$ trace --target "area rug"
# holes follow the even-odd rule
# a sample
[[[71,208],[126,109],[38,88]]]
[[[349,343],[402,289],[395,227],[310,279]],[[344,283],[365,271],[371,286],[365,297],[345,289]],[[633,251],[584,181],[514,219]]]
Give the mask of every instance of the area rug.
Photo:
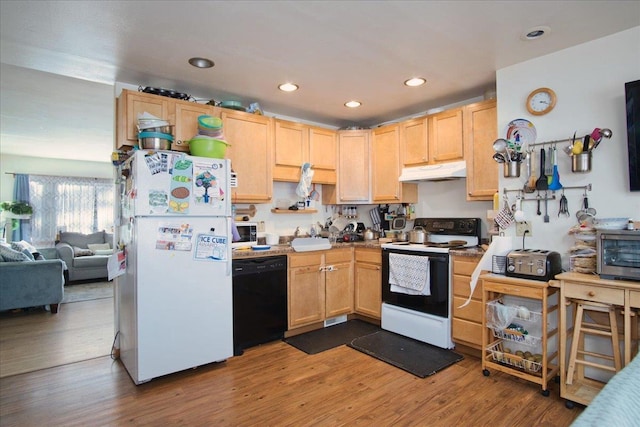
[[[380,330],[371,334],[356,338],[347,345],[352,348],[404,370],[420,378],[425,378],[463,359],[463,356],[452,351],[444,349],[384,330]]]
[[[112,298],[113,296],[113,282],[102,281],[104,282],[85,283],[81,284],[66,285],[64,288],[64,295],[62,303],[68,303],[93,300],[97,299]]]
[[[378,326],[359,320],[355,319],[346,322],[287,338],[284,339],[285,342],[308,354],[316,354],[339,346],[348,344],[356,338],[364,336],[380,330]]]

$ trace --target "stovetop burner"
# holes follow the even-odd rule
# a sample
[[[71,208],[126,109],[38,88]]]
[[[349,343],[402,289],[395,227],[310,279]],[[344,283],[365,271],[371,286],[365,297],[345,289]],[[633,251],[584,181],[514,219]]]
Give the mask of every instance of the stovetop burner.
[[[414,227],[422,227],[428,234],[429,241],[422,243],[398,242],[387,243],[382,245],[383,248],[407,251],[433,252],[436,253],[448,253],[450,249],[477,246],[480,242],[480,219],[476,218],[417,218],[414,222]]]

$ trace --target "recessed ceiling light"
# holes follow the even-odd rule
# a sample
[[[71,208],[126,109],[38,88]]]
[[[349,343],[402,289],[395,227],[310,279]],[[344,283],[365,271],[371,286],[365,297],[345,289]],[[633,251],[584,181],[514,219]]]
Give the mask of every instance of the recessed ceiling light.
[[[214,66],[214,62],[210,59],[197,57],[193,57],[188,60],[189,64],[190,64],[195,67],[200,68],[211,68]]]
[[[551,30],[549,26],[538,26],[527,29],[521,35],[521,39],[526,41],[538,39],[545,35],[550,34]]]
[[[415,87],[420,86],[426,83],[426,79],[419,77],[416,77],[409,79],[404,82],[405,85],[411,87]]]
[[[362,105],[362,103],[358,101],[354,100],[353,100],[345,103],[344,105],[349,108],[356,108]]]
[[[295,91],[299,89],[299,86],[295,84],[291,83],[283,83],[278,86],[279,89],[285,92],[291,92]]]

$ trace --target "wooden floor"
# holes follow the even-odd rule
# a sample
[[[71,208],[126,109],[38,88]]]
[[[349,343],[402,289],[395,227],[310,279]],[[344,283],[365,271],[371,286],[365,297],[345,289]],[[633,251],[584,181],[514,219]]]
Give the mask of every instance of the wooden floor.
[[[113,297],[95,300],[60,304],[58,314],[53,314],[40,307],[16,312],[4,312],[0,314],[0,378],[21,373],[72,363],[110,354],[114,333],[114,324]]]
[[[422,379],[345,346],[310,356],[281,341],[247,349],[244,355],[231,358],[223,363],[209,365],[156,379],[136,387],[120,363],[107,356],[0,379],[0,426],[117,426],[122,425],[255,426],[549,426],[569,426],[582,409],[567,409],[559,394],[559,384],[552,383],[550,397],[542,396],[540,386],[497,372],[484,378],[479,360],[470,356],[432,376]]]

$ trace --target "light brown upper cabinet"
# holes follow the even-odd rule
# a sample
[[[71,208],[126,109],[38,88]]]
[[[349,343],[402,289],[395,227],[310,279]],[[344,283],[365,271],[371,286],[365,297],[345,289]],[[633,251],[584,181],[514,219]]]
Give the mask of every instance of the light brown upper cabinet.
[[[198,134],[198,117],[202,115],[208,115],[220,117],[220,109],[207,105],[190,102],[177,102],[175,105],[175,118],[174,139],[177,141],[188,141]]]
[[[400,123],[401,156],[403,167],[409,167],[421,166],[428,164],[429,160],[428,133],[428,119],[426,116],[421,118],[411,119]]]
[[[137,124],[138,114],[146,112],[167,121],[174,126],[174,140],[188,141],[199,132],[197,118],[201,115],[214,115],[219,114],[217,109],[212,106],[145,93],[124,89],[117,101],[117,115],[116,148],[138,145],[138,131]]]
[[[273,172],[273,181],[299,182],[302,164],[309,162],[314,172],[313,182],[323,184],[336,184],[336,176],[337,138],[335,131],[282,120],[275,119],[275,160]]]
[[[372,157],[371,161],[372,177],[372,196],[371,201],[376,204],[385,203],[401,203],[399,202],[412,203],[417,202],[417,184],[400,183],[398,179],[401,171],[400,152],[400,127],[397,123],[381,127],[375,129],[372,134],[371,149]]]
[[[459,160],[463,160],[464,156],[463,145],[463,108],[454,108],[429,116],[429,135],[430,163],[436,163],[449,162]]]
[[[273,139],[273,119],[265,116],[257,115],[222,108],[221,116],[223,123],[223,129],[226,141],[230,143],[226,157],[231,159],[233,170],[237,173],[238,186],[232,189],[232,203],[268,203],[272,199]]]
[[[309,152],[310,163],[313,165],[314,173],[313,181],[321,184],[336,184],[337,180],[337,158],[338,154],[337,147],[337,132],[332,130],[309,126]]]
[[[467,200],[491,200],[498,189],[498,179],[499,169],[498,165],[493,159],[493,143],[497,137],[497,105],[496,100],[488,100],[464,106],[464,136],[465,158],[467,166]]]
[[[365,203],[369,202],[370,182],[370,130],[346,130],[338,132],[338,176],[336,185],[323,186],[322,198],[323,204],[358,203]]]

